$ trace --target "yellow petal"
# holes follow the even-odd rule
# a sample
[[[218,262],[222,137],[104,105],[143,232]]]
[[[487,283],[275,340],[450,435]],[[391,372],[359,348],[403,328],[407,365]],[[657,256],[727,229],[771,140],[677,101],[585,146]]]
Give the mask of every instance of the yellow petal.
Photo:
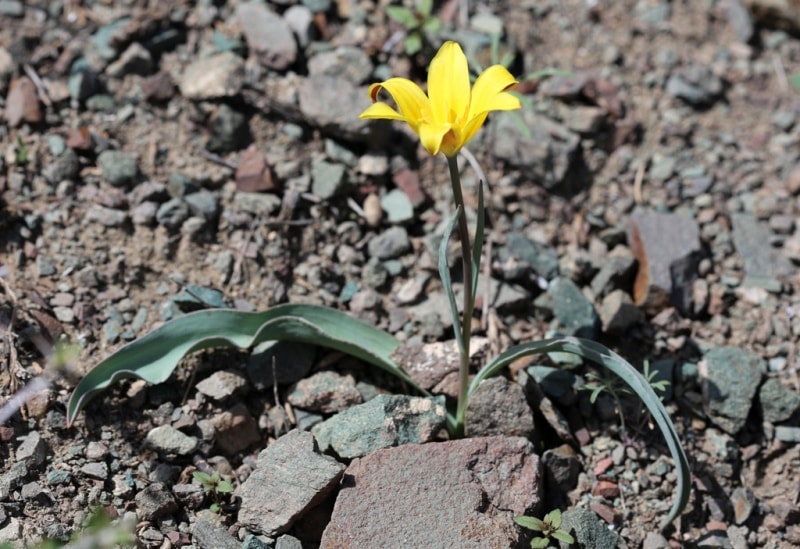
[[[386,103],[379,102],[373,104],[362,112],[359,116],[360,119],[388,119],[406,121],[405,117],[387,105]]]
[[[479,75],[472,90],[469,112],[467,124],[480,115],[495,110],[512,110],[522,108],[518,98],[507,92],[515,88],[518,83],[503,65],[493,65]]]
[[[462,130],[462,146],[468,142],[482,126],[488,116],[488,112],[485,112],[473,118],[466,124]]]
[[[395,77],[369,87],[369,93],[373,102],[377,102],[377,96],[381,89],[385,89],[391,96],[397,105],[400,116],[398,119],[396,112],[389,108],[394,114],[386,118],[405,120],[416,133],[420,124],[430,110],[428,98],[419,86],[407,79]],[[383,113],[389,115],[388,111],[382,109],[374,112]]]
[[[445,135],[452,130],[450,124],[440,125],[433,125],[424,123],[419,126],[418,133],[422,144],[431,155],[435,156],[440,151]]]
[[[466,57],[458,43],[448,41],[441,47],[429,66],[428,79],[428,91],[434,124],[457,123],[465,119],[469,110],[470,98],[470,85],[468,65]]]

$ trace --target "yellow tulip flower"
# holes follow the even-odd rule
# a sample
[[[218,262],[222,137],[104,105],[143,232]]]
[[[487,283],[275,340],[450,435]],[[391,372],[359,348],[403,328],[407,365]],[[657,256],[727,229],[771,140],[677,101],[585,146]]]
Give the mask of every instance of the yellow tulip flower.
[[[519,109],[521,105],[518,98],[508,92],[519,84],[504,66],[493,65],[480,74],[471,88],[470,83],[468,62],[460,46],[456,42],[448,41],[443,44],[428,68],[427,96],[418,85],[408,79],[396,77],[370,86],[369,94],[373,104],[359,115],[360,119],[388,119],[405,121],[420,138],[422,145],[434,156],[440,151],[449,157],[454,156],[475,134],[482,125],[490,111]],[[395,101],[398,111],[377,99],[380,90],[386,90]]]

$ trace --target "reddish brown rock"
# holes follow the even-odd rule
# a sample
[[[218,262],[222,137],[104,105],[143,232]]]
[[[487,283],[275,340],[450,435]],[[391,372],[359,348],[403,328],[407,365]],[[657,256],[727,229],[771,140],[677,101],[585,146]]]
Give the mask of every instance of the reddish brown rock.
[[[260,436],[256,422],[244,404],[238,404],[229,410],[220,414],[214,418],[215,436],[217,445],[224,453],[231,455],[241,451],[260,441]]]
[[[405,547],[442,547],[445,539],[448,546],[463,548],[507,548],[519,546],[519,531],[512,520],[514,516],[539,512],[542,489],[540,461],[529,441],[519,437],[486,437],[418,445],[407,445],[379,451],[352,462],[345,472],[331,520],[323,535],[321,547],[333,548],[390,547],[402,540]]]
[[[406,194],[415,209],[416,208],[430,199],[421,185],[417,171],[414,171],[406,168],[396,172],[393,176],[393,180],[396,186],[402,190]]]
[[[36,87],[32,81],[26,77],[21,77],[11,81],[9,92],[6,100],[5,117],[10,127],[16,127],[24,123],[36,124],[42,121],[42,114],[38,98]]]
[[[273,181],[270,169],[265,158],[257,149],[253,144],[240,155],[236,172],[235,177],[236,184],[239,191],[248,192],[261,192],[265,191],[272,192],[278,190],[277,186]]]

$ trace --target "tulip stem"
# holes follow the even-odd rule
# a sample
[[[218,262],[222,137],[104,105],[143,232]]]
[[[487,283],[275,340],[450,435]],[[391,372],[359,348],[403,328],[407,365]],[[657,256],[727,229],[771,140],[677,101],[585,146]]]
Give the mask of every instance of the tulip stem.
[[[471,326],[471,321],[474,309],[472,251],[457,159],[457,155],[447,156],[448,165],[456,208],[461,207],[458,222],[462,254],[463,276],[463,309],[461,325],[461,344],[459,350],[460,355],[459,386],[456,414],[456,437],[464,436],[469,383],[469,357]]]

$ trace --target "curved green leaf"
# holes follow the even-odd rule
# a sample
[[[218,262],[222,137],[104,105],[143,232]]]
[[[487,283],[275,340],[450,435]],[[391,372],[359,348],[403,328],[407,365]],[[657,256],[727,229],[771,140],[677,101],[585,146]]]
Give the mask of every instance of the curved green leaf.
[[[665,439],[678,472],[678,494],[666,519],[662,522],[661,527],[665,527],[681,514],[688,503],[690,495],[690,471],[688,461],[677,433],[667,412],[658,397],[642,374],[620,356],[602,345],[590,340],[573,337],[565,337],[544,340],[516,346],[504,352],[482,368],[472,381],[469,390],[470,395],[483,380],[496,374],[510,363],[524,356],[554,352],[568,352],[600,364],[621,378],[637,394],[651,414]]]
[[[92,397],[116,381],[128,378],[140,378],[152,383],[161,383],[167,379],[184,356],[195,351],[216,347],[252,348],[263,342],[285,340],[318,345],[342,352],[384,369],[408,383],[421,393],[426,394],[391,358],[391,354],[400,343],[392,336],[340,311],[312,305],[289,304],[275,307],[266,311],[253,313],[226,309],[212,309],[195,312],[176,318],[141,338],[123,347],[100,363],[81,380],[71,395],[67,408],[67,420],[70,425],[81,410]]]

